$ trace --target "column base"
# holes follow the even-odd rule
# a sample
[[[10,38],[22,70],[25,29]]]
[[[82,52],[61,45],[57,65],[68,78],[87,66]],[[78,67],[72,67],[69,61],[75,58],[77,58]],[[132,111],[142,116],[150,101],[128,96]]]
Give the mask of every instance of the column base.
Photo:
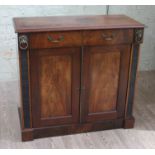
[[[132,115],[132,117],[126,118],[124,121],[124,127],[125,129],[134,128],[135,119]]]

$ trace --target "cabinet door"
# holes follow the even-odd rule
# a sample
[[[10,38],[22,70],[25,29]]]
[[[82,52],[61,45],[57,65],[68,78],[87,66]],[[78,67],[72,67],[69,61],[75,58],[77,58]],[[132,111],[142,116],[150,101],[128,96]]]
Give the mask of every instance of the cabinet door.
[[[30,74],[31,84],[31,94],[32,110],[33,126],[36,127],[52,125],[59,125],[64,124],[75,123],[79,121],[79,98],[80,76],[80,48],[57,48],[53,49],[31,50],[30,53],[30,66],[31,70]]]
[[[124,112],[126,99],[127,90],[128,74],[129,69],[130,51],[130,45],[120,45],[116,46],[109,46],[87,47],[83,48],[83,69],[82,73],[83,77],[82,81],[81,108],[81,122],[89,122],[120,118],[124,116]]]

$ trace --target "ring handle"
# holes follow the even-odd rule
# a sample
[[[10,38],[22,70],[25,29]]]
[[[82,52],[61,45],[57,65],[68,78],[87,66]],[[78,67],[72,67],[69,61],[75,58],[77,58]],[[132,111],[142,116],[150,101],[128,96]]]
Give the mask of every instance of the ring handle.
[[[21,35],[23,36],[19,36],[19,46],[21,50],[26,50],[28,47],[28,39],[26,35]]]

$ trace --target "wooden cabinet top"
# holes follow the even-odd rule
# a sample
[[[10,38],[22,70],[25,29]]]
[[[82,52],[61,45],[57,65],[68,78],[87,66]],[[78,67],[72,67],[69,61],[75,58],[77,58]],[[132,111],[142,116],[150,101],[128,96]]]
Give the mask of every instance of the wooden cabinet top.
[[[145,26],[131,18],[124,15],[97,15],[95,16],[65,16],[37,17],[32,17],[14,18],[13,20],[14,22],[15,32],[19,33],[34,32],[56,31],[60,31],[79,30],[88,30],[105,29],[109,29],[128,28],[142,28]]]

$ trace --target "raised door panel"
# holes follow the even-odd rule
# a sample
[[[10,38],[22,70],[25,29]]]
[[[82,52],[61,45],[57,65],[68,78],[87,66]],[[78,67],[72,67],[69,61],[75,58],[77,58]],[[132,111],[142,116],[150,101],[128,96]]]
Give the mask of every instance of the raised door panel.
[[[31,75],[32,89],[31,89],[33,117],[33,123],[34,127],[44,126],[49,125],[58,125],[65,124],[74,123],[78,122],[79,118],[79,98],[80,76],[80,48],[58,48],[60,49],[40,50],[32,50],[31,53]]]
[[[39,78],[41,90],[40,89],[41,105],[41,118],[47,118],[51,117],[62,116],[71,115],[71,56],[67,55],[61,56],[55,56],[51,55],[53,56],[44,56],[40,58],[40,71]],[[52,67],[52,69],[49,68]]]
[[[116,108],[117,95],[118,83],[119,76],[120,56],[120,52],[112,52],[100,53],[96,52],[98,53],[92,53],[90,57],[90,65],[91,69],[90,80],[90,88],[88,100],[89,104],[89,113],[94,113],[106,111],[111,110],[115,110]]]
[[[119,46],[109,46],[101,47],[103,46],[93,47],[85,47],[83,51],[84,51],[83,56],[83,69],[82,92],[81,115],[81,121],[86,122],[97,121],[109,119],[114,119],[118,118],[123,117],[125,106],[127,86],[128,76],[129,63],[130,55],[130,45],[121,45]]]

